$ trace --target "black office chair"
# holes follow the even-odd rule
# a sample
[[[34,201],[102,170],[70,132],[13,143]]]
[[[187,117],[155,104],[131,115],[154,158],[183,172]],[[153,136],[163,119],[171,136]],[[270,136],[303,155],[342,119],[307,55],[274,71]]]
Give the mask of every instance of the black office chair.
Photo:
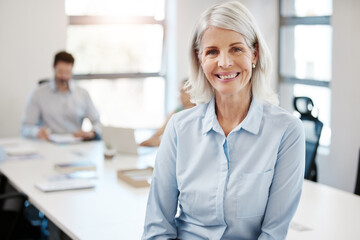
[[[312,114],[314,106],[313,101],[308,97],[303,96],[299,97],[295,97],[293,102],[295,110],[301,114],[300,118],[304,125],[305,130],[306,146],[305,176],[304,174],[304,178],[316,182],[317,180],[317,175],[316,156],[322,129],[323,128],[323,124],[317,117]]]
[[[42,84],[50,82],[49,81],[49,79],[42,79],[38,81],[38,85],[42,85]]]
[[[27,197],[25,194],[16,191],[8,182],[7,178],[0,173],[0,239],[30,239],[34,240],[39,239],[43,239],[46,234],[43,229],[44,228],[42,220],[41,216],[37,217],[36,215],[39,211],[30,205],[28,204]]]
[[[17,239],[19,236],[19,227],[21,224],[22,220],[23,208],[25,201],[28,198],[23,194],[15,192],[13,193],[9,193],[0,195],[0,239]],[[21,201],[15,201],[19,204],[15,205],[11,204],[11,207],[7,206],[8,201],[12,201],[17,199]]]
[[[359,147],[358,163],[357,179],[356,180],[355,190],[354,192],[355,194],[360,196],[360,149]]]

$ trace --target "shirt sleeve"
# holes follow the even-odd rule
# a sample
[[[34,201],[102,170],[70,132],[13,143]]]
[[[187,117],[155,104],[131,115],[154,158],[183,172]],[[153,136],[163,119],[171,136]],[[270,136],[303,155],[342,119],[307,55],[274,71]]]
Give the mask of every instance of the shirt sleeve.
[[[87,109],[86,113],[86,117],[91,121],[93,127],[93,131],[95,131],[97,135],[101,135],[101,126],[100,117],[98,112],[95,107],[91,98],[87,91],[85,91],[86,101]]]
[[[33,92],[28,99],[26,106],[25,111],[22,122],[21,129],[21,134],[23,137],[30,138],[36,138],[38,132],[40,127],[40,121],[41,113],[40,108],[37,102],[35,92]]]
[[[174,125],[174,115],[168,123],[163,136],[155,162],[155,166],[150,189],[147,206],[144,230],[142,240],[167,239],[175,239],[177,236],[177,232],[175,222],[175,217],[177,209],[178,199],[179,193],[176,178],[177,135]]]
[[[301,196],[302,186],[304,177],[305,159],[305,136],[303,126],[299,119],[295,119],[288,127],[282,138],[278,152],[274,175],[269,194],[268,202],[261,230],[262,230],[259,240],[272,239],[282,240],[286,238],[287,233],[291,220],[295,213]]]

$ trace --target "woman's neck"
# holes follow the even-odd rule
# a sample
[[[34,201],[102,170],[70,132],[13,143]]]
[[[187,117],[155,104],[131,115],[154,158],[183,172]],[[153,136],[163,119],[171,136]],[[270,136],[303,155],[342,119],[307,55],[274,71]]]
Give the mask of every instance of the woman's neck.
[[[188,109],[193,107],[196,105],[194,103],[190,102],[184,105],[183,106],[184,109]]]
[[[251,95],[251,91],[247,91],[246,93],[240,94],[227,96],[223,96],[219,94],[216,94],[216,112],[218,121],[224,132],[226,136],[237,126],[244,120],[247,115],[250,105],[252,96]]]

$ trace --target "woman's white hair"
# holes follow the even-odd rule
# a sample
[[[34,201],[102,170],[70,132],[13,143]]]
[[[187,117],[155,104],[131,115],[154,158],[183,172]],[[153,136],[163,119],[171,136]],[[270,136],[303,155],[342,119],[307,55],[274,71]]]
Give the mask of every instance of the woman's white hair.
[[[254,18],[247,8],[239,2],[233,1],[214,5],[208,9],[201,15],[196,24],[193,31],[193,36],[191,44],[191,65],[190,76],[186,86],[191,97],[191,101],[197,104],[206,103],[210,101],[214,94],[214,90],[208,81],[202,69],[199,59],[201,52],[201,40],[205,31],[211,26],[234,31],[242,34],[252,51],[258,50],[258,58],[256,66],[252,71],[251,86],[252,95],[257,99],[261,101],[267,101],[277,105],[279,101],[277,96],[272,90],[270,86],[270,76],[272,66],[270,52],[255,22]]]

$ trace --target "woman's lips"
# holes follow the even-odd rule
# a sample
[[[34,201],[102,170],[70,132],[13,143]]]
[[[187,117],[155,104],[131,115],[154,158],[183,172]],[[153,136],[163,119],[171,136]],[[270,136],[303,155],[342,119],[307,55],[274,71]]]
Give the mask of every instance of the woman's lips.
[[[229,82],[235,80],[237,76],[238,77],[240,73],[241,72],[237,72],[237,73],[220,74],[215,74],[215,75],[218,79],[219,81],[224,82]]]

